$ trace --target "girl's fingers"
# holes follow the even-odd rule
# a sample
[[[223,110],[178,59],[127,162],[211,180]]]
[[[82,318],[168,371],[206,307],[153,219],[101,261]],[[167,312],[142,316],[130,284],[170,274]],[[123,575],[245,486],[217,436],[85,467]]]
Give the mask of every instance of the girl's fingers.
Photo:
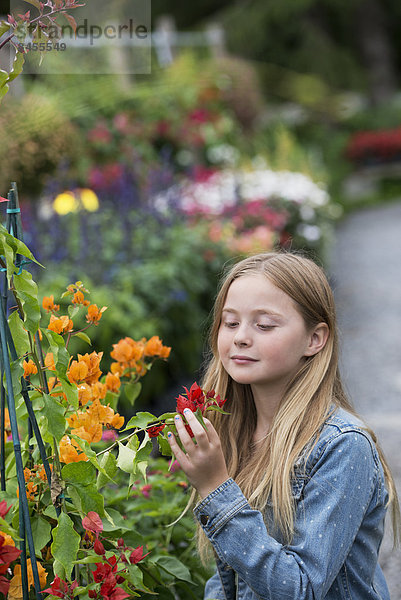
[[[187,464],[187,459],[186,455],[181,449],[179,446],[173,433],[169,432],[168,435],[168,441],[170,445],[172,451],[174,455],[180,464],[181,468],[185,470],[186,462]]]

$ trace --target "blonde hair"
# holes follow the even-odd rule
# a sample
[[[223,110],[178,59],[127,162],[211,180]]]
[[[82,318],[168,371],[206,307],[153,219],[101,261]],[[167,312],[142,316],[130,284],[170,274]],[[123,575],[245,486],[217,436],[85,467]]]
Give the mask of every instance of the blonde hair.
[[[312,442],[316,442],[321,428],[333,407],[341,407],[356,415],[344,391],[338,368],[338,340],[335,307],[332,291],[323,270],[313,261],[295,253],[280,252],[259,254],[247,258],[234,265],[224,279],[216,298],[209,340],[212,354],[202,383],[203,389],[213,389],[227,400],[225,407],[230,417],[215,412],[211,418],[220,437],[229,475],[235,479],[253,508],[263,511],[269,498],[272,502],[274,520],[286,542],[290,542],[293,534],[295,505],[291,493],[291,479],[296,461],[302,452]],[[256,424],[256,411],[250,386],[236,383],[224,369],[217,351],[217,341],[223,307],[230,284],[240,276],[264,274],[273,284],[292,298],[308,330],[321,323],[327,323],[329,332],[326,344],[317,354],[307,358],[288,386],[275,415],[269,435],[256,446],[252,443]],[[394,540],[396,544],[399,519],[399,509],[395,485],[388,465],[373,433],[366,427],[376,444],[383,467],[389,492],[389,503],[392,503]],[[205,535],[199,529],[198,544],[201,557],[206,560],[210,548]]]

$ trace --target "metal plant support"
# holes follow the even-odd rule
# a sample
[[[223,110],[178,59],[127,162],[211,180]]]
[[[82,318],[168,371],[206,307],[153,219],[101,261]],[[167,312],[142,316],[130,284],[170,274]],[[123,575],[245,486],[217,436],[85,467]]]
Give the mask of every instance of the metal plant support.
[[[0,335],[1,402],[0,435],[0,483],[2,492],[6,490],[5,444],[4,440],[5,424],[5,408],[8,408],[14,451],[19,493],[19,525],[21,572],[23,600],[29,600],[29,595],[27,564],[27,554],[29,550],[33,576],[36,599],[41,600],[43,596],[40,590],[40,584],[26,490],[23,461],[18,426],[13,385],[11,363],[19,359],[7,320],[9,310],[8,306],[11,293],[8,287],[5,258],[1,257],[2,266],[0,276],[1,290]],[[45,445],[42,439],[29,395],[29,386],[23,376],[21,380],[22,394],[28,414],[28,425],[29,441],[34,435],[42,459],[49,486],[51,488],[51,473]],[[23,241],[20,210],[16,183],[12,183],[8,196],[6,228],[10,234]],[[43,367],[43,355],[41,350],[38,332],[35,337],[35,341],[41,366]],[[17,255],[16,268],[21,272],[23,265],[28,262],[24,257]],[[29,444],[28,451],[29,458],[27,462],[32,461],[33,447]],[[48,391],[45,373],[43,373],[45,391]],[[56,507],[58,516],[61,510]]]

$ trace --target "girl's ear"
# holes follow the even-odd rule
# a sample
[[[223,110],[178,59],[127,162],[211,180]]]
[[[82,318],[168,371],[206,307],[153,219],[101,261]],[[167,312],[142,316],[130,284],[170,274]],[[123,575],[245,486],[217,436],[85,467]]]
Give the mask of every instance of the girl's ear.
[[[329,334],[329,329],[327,324],[322,322],[317,325],[311,332],[309,340],[309,344],[305,352],[304,356],[312,356],[316,354],[323,349],[327,341]]]

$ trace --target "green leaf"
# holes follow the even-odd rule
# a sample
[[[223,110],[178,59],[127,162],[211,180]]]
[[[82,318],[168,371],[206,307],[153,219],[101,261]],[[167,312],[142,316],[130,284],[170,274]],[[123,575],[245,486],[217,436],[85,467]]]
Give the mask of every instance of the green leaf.
[[[125,385],[124,388],[124,392],[128,401],[131,402],[132,407],[133,406],[141,391],[142,387],[141,383],[139,382],[135,382],[137,383],[130,383]]]
[[[58,443],[65,434],[67,425],[64,406],[58,402],[55,398],[47,394],[43,394],[44,402],[44,406],[41,413],[47,418],[47,426],[49,433],[55,437]]]
[[[157,566],[178,579],[185,581],[189,583],[194,583],[191,577],[189,569],[181,562],[176,558],[172,556],[162,556],[153,560],[157,565]]]
[[[38,556],[41,556],[40,551],[51,539],[51,526],[49,522],[45,519],[39,515],[33,514],[31,518],[31,523],[33,538],[34,538],[35,552]]]
[[[74,529],[72,520],[66,513],[62,512],[59,517],[57,526],[53,532],[53,541],[51,547],[51,551],[54,558],[63,567],[64,573],[61,574],[58,572],[59,566],[55,561],[54,568],[55,574],[70,580],[75,559],[76,560],[81,538]]]
[[[163,436],[158,436],[157,440],[159,445],[160,453],[164,456],[171,456],[172,454],[171,448],[169,443],[167,439]]]
[[[141,429],[147,427],[148,424],[158,421],[159,419],[150,413],[148,412],[139,412],[133,417],[129,420],[123,431],[134,428],[138,428]]]
[[[105,474],[100,472],[97,479],[97,488],[99,489],[105,485],[111,480],[112,480],[118,470],[117,465],[117,461],[115,455],[108,450],[101,458],[99,462],[100,466],[104,469]]]
[[[21,74],[25,60],[25,54],[22,52],[17,52],[17,53],[14,60],[13,67],[13,68],[9,75],[8,82],[10,82],[16,78],[17,76]],[[18,252],[19,254],[23,254],[23,252]],[[28,250],[25,245],[24,245],[27,250]],[[35,262],[37,262],[36,259]]]
[[[38,329],[41,316],[40,308],[38,300],[38,289],[36,284],[33,280],[32,275],[24,269],[20,275],[15,274],[13,279],[15,288],[18,296],[21,302],[24,313],[24,320],[25,328],[34,335]]]
[[[62,389],[66,396],[68,404],[72,406],[73,408],[78,409],[79,407],[78,389],[77,386],[64,379],[60,379]]]
[[[90,345],[92,345],[92,342],[90,338],[86,333],[82,332],[78,332],[74,334],[74,336],[79,338],[84,341]]]
[[[73,319],[78,312],[79,312],[80,308],[79,306],[69,305],[68,308],[68,312],[70,319]]]
[[[28,334],[19,315],[19,311],[15,310],[11,314],[8,320],[9,325],[11,334],[16,348],[17,355],[20,357],[24,356],[30,349],[29,339]]]
[[[39,0],[25,0],[25,2],[27,2],[33,5],[34,6],[40,11],[40,4]]]
[[[81,484],[85,485],[92,484],[96,482],[96,470],[94,466],[89,462],[80,461],[75,463],[66,464],[61,471],[62,478],[67,482],[73,484]]]
[[[53,354],[56,370],[56,374],[60,379],[64,379],[68,381],[66,374],[68,368],[70,357],[68,352],[65,347],[65,343],[63,337],[53,331],[46,329],[41,330],[45,335],[47,339],[49,344],[50,350]]]
[[[67,493],[73,500],[76,506],[81,508],[82,513],[86,514],[90,511],[96,511],[101,517],[104,516],[104,498],[98,491],[95,484],[84,485],[72,484],[67,486]]]
[[[135,465],[134,461],[136,456],[136,451],[131,449],[124,445],[118,442],[119,452],[117,462],[117,466],[122,470],[127,473],[135,473]]]
[[[1,21],[0,24],[0,37],[5,33],[10,30],[10,26],[11,27],[9,23],[5,21]]]

